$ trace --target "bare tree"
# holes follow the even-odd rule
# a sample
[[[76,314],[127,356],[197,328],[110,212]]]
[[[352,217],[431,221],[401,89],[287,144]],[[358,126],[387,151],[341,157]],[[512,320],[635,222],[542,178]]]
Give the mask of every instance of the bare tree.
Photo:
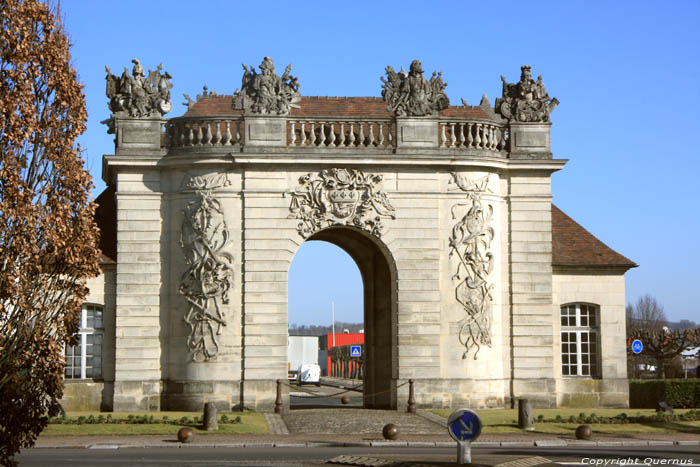
[[[646,329],[654,331],[661,331],[667,324],[667,320],[663,306],[662,307],[652,295],[646,294],[639,298],[634,308],[632,317],[634,322],[633,327],[641,329]]]
[[[96,226],[93,219],[94,208],[88,196],[92,181],[74,141],[85,129],[87,114],[82,88],[70,63],[69,42],[49,7],[39,0],[0,0],[0,114],[0,294],[0,465],[16,465],[12,458],[21,448],[31,446],[48,422],[49,416],[57,414],[63,390],[63,374],[65,363],[62,353],[65,344],[74,342],[82,303],[87,294],[86,279],[99,273]]]

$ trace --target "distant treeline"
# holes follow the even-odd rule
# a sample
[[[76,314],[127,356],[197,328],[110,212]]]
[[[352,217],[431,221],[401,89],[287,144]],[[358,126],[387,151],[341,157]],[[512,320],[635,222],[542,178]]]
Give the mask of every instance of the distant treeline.
[[[292,323],[289,327],[289,335],[304,336],[318,336],[332,333],[332,326],[330,325],[325,326],[317,325],[299,325]],[[336,321],[335,326],[335,333],[343,333],[346,329],[351,333],[356,333],[364,329],[364,325],[361,323],[349,323]]]

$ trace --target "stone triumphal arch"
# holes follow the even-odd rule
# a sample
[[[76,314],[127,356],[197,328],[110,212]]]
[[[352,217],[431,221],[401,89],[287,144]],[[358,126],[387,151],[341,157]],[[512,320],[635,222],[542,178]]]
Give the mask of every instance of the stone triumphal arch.
[[[627,404],[624,328],[624,272],[635,265],[603,244],[553,205],[549,177],[567,161],[553,158],[550,149],[550,114],[558,103],[525,65],[515,84],[504,78],[502,96],[492,106],[485,95],[479,106],[450,105],[441,72],[427,79],[418,60],[406,72],[387,67],[379,97],[303,97],[289,66],[280,77],[267,56],[258,69],[245,67],[240,90],[230,96],[205,92],[188,102],[183,116],[164,119],[171,106],[171,76],[159,67],[146,75],[139,61],[119,77],[107,73],[107,92],[112,117],[106,122],[115,139],[115,153],[104,157],[103,176],[109,188],[98,198],[97,219],[102,232],[103,275],[90,283],[92,313],[99,313],[101,326],[85,330],[86,335],[101,334],[101,346],[84,347],[90,369],[67,376],[66,405],[130,410],[199,410],[203,402],[265,410],[274,405],[276,380],[285,377],[287,366],[287,284],[289,265],[300,244],[311,239],[336,243],[354,258],[363,276],[368,368],[365,387],[367,407],[397,408],[406,405],[409,378],[414,379],[418,407],[501,407],[524,395],[544,406],[579,404],[607,406]]]

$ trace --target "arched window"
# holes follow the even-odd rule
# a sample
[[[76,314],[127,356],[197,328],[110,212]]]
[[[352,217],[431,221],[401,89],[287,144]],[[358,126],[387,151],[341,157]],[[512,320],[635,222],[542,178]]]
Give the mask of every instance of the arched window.
[[[561,334],[562,376],[575,376],[594,377],[599,376],[599,334],[598,330],[599,316],[599,309],[596,305],[580,303],[576,303],[561,306]]]
[[[102,348],[104,328],[103,325],[103,308],[101,305],[89,304],[85,304],[82,309],[80,320],[79,340],[77,346],[67,346],[65,353],[66,360],[65,375],[65,379],[102,379]]]

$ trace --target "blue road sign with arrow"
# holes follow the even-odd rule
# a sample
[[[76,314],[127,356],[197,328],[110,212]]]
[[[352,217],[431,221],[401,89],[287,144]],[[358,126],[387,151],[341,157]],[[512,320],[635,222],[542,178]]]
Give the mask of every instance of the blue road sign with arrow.
[[[350,356],[353,357],[360,357],[361,355],[361,346],[359,345],[351,345],[351,349]]]
[[[480,418],[476,413],[469,409],[458,409],[449,416],[448,421],[448,431],[452,438],[459,442],[471,442],[476,440],[480,435],[482,428],[482,423]]]
[[[633,353],[638,354],[642,353],[643,348],[643,344],[641,340],[637,339],[635,339],[632,343],[632,349]]]

